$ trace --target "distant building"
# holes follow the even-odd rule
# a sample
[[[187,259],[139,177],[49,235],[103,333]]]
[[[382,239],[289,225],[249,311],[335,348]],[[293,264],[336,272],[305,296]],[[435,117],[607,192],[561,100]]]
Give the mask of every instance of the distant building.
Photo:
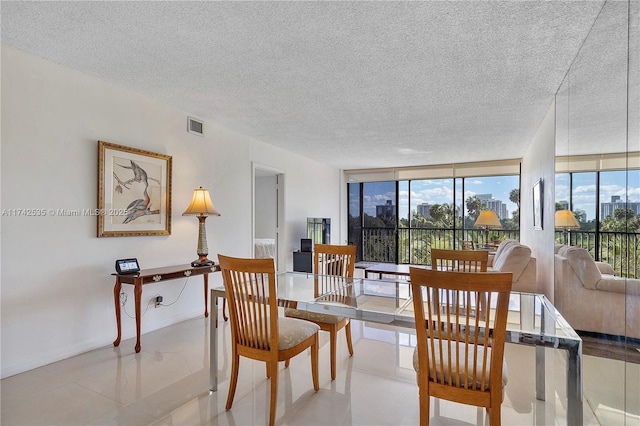
[[[605,203],[600,203],[600,218],[603,219],[607,217],[612,216],[617,209],[630,210],[636,215],[640,215],[640,203],[636,202],[629,202],[621,201],[620,196],[611,196],[611,202]]]
[[[430,211],[431,204],[427,203],[423,203],[417,206],[417,213],[427,219],[431,218]]]
[[[387,200],[385,205],[377,205],[376,208],[376,217],[385,216],[385,217],[394,216],[395,214],[395,205],[392,204],[392,200]]]
[[[494,199],[492,194],[477,194],[476,197],[481,200],[481,202],[485,205],[487,209],[494,211],[500,219],[509,219],[509,214],[506,203],[499,200]]]
[[[568,201],[564,200],[560,201],[557,201],[556,204],[559,205],[561,211],[562,210],[567,210],[569,209],[569,205]]]
[[[588,220],[587,214],[585,210],[580,209],[576,209],[578,210],[575,210],[575,213],[581,217],[583,222],[587,222]]]

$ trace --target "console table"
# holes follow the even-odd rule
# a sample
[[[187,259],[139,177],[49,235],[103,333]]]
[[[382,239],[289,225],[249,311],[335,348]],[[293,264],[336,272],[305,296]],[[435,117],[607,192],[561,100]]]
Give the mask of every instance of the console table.
[[[114,299],[117,329],[117,337],[113,344],[115,347],[119,346],[121,339],[121,318],[120,295],[122,284],[129,284],[134,286],[136,333],[137,338],[135,348],[136,353],[140,352],[141,346],[140,340],[141,330],[141,311],[142,285],[199,275],[203,275],[204,285],[204,315],[208,318],[208,274],[220,270],[219,265],[194,267],[189,264],[142,270],[138,273],[134,274],[123,274],[113,273],[112,275],[116,277],[114,288]]]

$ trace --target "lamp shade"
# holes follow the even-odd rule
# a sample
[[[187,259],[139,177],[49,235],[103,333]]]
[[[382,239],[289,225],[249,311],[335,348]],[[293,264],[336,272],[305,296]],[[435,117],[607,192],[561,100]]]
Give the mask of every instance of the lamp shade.
[[[492,210],[482,210],[475,223],[474,227],[496,228],[500,228],[502,226],[500,221],[496,213]]]
[[[190,215],[205,216],[213,215],[216,216],[220,216],[220,214],[215,208],[210,198],[209,191],[201,187],[194,190],[193,197],[190,204],[187,208],[183,213],[184,216]]]
[[[571,229],[575,229],[580,228],[580,225],[573,213],[569,210],[559,210],[555,212],[555,227],[558,228]]]

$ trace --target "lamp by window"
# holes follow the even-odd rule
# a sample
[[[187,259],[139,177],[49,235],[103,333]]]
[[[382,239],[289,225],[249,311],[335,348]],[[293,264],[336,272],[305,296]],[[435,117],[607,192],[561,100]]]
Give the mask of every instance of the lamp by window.
[[[555,217],[554,219],[556,228],[561,228],[563,231],[565,245],[567,245],[570,239],[569,236],[570,229],[579,229],[580,225],[573,213],[569,210],[559,210],[555,212]]]
[[[502,226],[500,221],[495,211],[491,210],[483,210],[478,217],[474,225],[475,228],[484,228],[485,240],[485,248],[489,248],[488,240],[489,232],[489,228],[501,228]]]
[[[199,231],[197,251],[198,259],[191,263],[192,266],[209,266],[215,263],[207,258],[208,250],[206,236],[205,220],[209,215],[220,216],[220,214],[214,207],[209,194],[208,190],[204,189],[201,187],[195,190],[190,204],[187,209],[183,212],[183,216],[194,215],[198,217],[199,223]]]

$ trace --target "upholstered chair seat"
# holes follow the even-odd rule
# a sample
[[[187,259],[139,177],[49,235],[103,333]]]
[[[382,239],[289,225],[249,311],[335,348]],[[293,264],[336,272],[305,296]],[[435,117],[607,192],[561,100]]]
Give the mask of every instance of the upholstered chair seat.
[[[285,350],[296,346],[310,337],[317,333],[321,329],[318,325],[308,321],[300,320],[293,318],[279,318],[278,321],[279,342],[278,349],[281,350]]]
[[[287,308],[285,311],[285,315],[288,317],[292,317],[304,320],[324,323],[331,324],[336,324],[345,319],[345,317],[336,316],[327,314],[318,313],[300,310],[293,308]]]

